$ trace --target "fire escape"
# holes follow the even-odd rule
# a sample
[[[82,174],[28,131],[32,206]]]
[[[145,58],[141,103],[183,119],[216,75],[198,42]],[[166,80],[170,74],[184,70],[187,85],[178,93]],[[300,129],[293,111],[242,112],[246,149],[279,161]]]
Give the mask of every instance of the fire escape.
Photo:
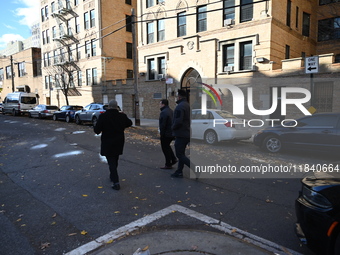
[[[64,87],[67,91],[67,96],[81,96],[81,94],[76,88],[73,81],[73,77],[72,73],[75,71],[79,71],[81,70],[77,63],[78,61],[78,55],[76,46],[79,42],[77,38],[74,35],[74,30],[70,26],[70,19],[78,17],[78,14],[73,10],[71,6],[70,1],[66,1],[66,5],[65,8],[61,1],[58,1],[58,10],[54,12],[51,16],[56,19],[59,29],[59,34],[52,40],[57,42],[57,46],[59,50],[59,54],[54,57],[54,65],[58,67],[65,73],[69,75],[69,86]],[[62,74],[61,82],[65,82],[65,78]]]

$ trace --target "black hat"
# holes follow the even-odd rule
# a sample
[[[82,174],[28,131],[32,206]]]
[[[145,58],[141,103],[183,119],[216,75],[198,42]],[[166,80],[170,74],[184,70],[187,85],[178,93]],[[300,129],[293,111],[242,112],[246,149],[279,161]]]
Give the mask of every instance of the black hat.
[[[178,96],[182,97],[186,97],[187,95],[186,91],[182,89],[179,89],[178,92]]]

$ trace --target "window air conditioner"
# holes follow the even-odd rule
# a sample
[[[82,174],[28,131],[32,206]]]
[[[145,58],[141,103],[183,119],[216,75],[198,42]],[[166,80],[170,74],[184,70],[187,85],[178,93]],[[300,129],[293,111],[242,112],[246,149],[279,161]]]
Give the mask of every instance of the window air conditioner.
[[[234,66],[224,66],[224,72],[229,72],[234,70]]]
[[[224,21],[224,25],[225,27],[231,25],[232,25],[233,19],[229,18],[230,19],[225,19]]]

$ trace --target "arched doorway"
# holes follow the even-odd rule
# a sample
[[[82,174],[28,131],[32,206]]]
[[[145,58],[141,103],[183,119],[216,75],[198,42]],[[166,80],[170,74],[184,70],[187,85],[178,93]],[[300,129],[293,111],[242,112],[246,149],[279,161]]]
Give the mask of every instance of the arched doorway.
[[[191,105],[192,109],[195,109],[200,108],[201,104],[200,98],[199,96],[201,91],[197,88],[201,86],[202,81],[201,77],[197,70],[193,68],[189,68],[185,73],[182,79],[181,84],[181,89],[185,90],[187,93],[187,97]]]

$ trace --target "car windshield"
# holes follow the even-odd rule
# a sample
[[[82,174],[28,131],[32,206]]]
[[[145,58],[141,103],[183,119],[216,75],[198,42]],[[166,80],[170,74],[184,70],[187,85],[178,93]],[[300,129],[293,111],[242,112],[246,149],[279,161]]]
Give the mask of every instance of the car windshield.
[[[222,118],[227,119],[234,118],[238,118],[230,113],[231,112],[220,110],[222,111],[216,111],[216,113],[220,115]]]

